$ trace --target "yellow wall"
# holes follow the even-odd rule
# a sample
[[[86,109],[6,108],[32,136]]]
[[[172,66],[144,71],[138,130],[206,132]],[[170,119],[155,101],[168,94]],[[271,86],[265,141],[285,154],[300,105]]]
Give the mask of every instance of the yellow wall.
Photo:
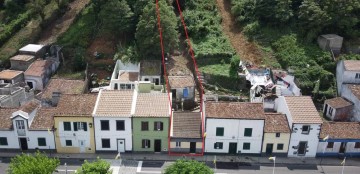
[[[266,151],[266,145],[269,144],[273,144],[273,153],[286,153],[288,152],[288,148],[290,136],[290,133],[280,133],[280,137],[276,137],[276,133],[264,133],[264,138],[262,152],[265,153]],[[283,149],[284,150],[277,150],[277,144],[284,144]]]
[[[64,137],[60,137],[59,134],[61,132],[63,133],[64,131],[59,129],[59,123],[61,123],[65,121],[70,122],[87,122],[88,126],[87,127],[90,134],[90,137],[86,137],[86,141],[90,141],[90,147],[85,147],[85,152],[82,153],[95,153],[95,147],[94,132],[94,128],[92,125],[91,129],[89,125],[90,122],[93,126],[93,118],[91,116],[85,117],[87,116],[55,116],[54,119],[54,125],[56,130],[55,137],[56,148],[58,153],[80,153],[80,147],[62,147],[60,138],[66,138]],[[72,130],[71,132],[73,132],[73,127]],[[91,150],[88,149],[91,148]]]

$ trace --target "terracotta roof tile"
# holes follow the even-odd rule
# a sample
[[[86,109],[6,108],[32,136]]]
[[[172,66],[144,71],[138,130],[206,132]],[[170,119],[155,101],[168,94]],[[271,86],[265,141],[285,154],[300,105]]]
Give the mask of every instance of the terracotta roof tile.
[[[30,127],[31,130],[47,130],[52,128],[54,124],[54,120],[53,117],[56,112],[56,108],[40,108],[37,112],[37,113],[34,118],[34,119],[31,124]]]
[[[341,97],[336,97],[336,98],[325,100],[325,102],[323,103],[327,104],[333,108],[338,109],[336,108],[341,108],[353,105],[352,103],[348,101]]]
[[[134,117],[169,117],[170,111],[170,105],[168,99],[168,95],[165,93],[139,93],[137,97],[136,106],[135,110]]]
[[[149,76],[154,75],[161,75],[161,61],[151,60],[143,60],[145,61],[141,61],[140,66],[140,73],[142,76],[145,75]]]
[[[11,120],[12,113],[18,111],[18,109],[10,108],[0,108],[0,129],[5,130],[11,129],[13,128],[12,125],[12,118]]]
[[[349,84],[347,85],[348,87],[355,96],[359,99],[360,99],[360,85]]]
[[[288,122],[285,114],[273,113],[275,114],[266,113],[265,116],[265,125],[264,132],[269,133],[290,133],[290,130]]]
[[[23,73],[23,71],[9,70],[4,70],[0,72],[0,79],[9,80],[11,80],[17,76]]]
[[[261,103],[239,102],[206,102],[205,105],[206,117],[211,118],[218,118],[239,119],[265,119],[265,114],[263,108],[263,104]]]
[[[182,138],[201,138],[201,113],[199,112],[174,112],[173,115],[173,136],[171,137]]]
[[[134,92],[132,91],[112,90],[101,90],[98,96],[98,101],[95,112],[95,116],[101,116],[120,117],[130,117],[131,115],[132,101]]]
[[[22,105],[19,110],[24,111],[22,112],[30,113],[36,109],[36,108],[40,107],[40,102],[36,100],[31,100],[33,101],[30,101]]]
[[[53,62],[48,60],[43,60],[39,59],[35,61],[34,61],[25,72],[25,75],[30,76],[42,76],[46,71],[51,66]]]
[[[92,113],[95,105],[96,99],[97,96],[92,94],[86,94],[76,95],[64,94],[66,95],[61,95],[57,108],[58,108],[56,112],[55,116],[91,116]]]
[[[137,72],[121,72],[119,75],[119,79],[122,81],[127,82],[131,82],[138,81],[139,75],[139,73]]]
[[[169,84],[171,88],[178,88],[191,87],[195,86],[194,78],[191,76],[168,76]]]
[[[293,123],[321,123],[323,122],[319,114],[316,109],[314,104],[310,96],[288,96],[284,98],[291,114]]]
[[[19,55],[14,56],[10,58],[10,60],[23,61],[29,61],[35,58],[33,55],[23,55],[19,54]]]
[[[360,71],[360,60],[344,60],[344,64],[345,70],[350,71]]]
[[[42,98],[47,99],[51,99],[52,97],[53,92],[59,92],[62,94],[82,94],[85,85],[85,81],[81,80],[74,80],[62,79],[52,78],[46,87],[43,92]]]
[[[329,135],[329,139],[360,139],[360,122],[324,122],[321,127],[320,138],[323,138]]]

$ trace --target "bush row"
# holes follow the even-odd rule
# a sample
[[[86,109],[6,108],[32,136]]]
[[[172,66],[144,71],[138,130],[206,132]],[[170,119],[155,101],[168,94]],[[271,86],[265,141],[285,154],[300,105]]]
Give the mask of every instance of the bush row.
[[[24,13],[19,15],[16,19],[12,21],[7,25],[6,24],[3,28],[3,30],[0,34],[0,45],[2,45],[10,38],[19,30],[31,19],[31,13],[32,12],[28,11]]]

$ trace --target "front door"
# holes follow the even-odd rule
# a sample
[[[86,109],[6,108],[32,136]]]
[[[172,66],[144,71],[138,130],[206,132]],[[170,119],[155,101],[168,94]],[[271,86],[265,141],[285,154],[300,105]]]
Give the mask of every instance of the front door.
[[[229,154],[236,154],[237,152],[237,143],[229,143]]]
[[[155,140],[154,143],[154,151],[157,152],[161,152],[161,140]]]
[[[117,140],[118,153],[119,152],[125,152],[125,140],[124,139],[121,139]]]
[[[342,142],[340,146],[339,153],[345,153],[346,149],[346,142]]]
[[[190,142],[190,153],[196,153],[196,142]]]
[[[20,142],[21,151],[22,150],[28,150],[27,138],[19,138]]]
[[[79,140],[79,145],[80,153],[81,153],[85,152],[85,142],[87,141],[83,140]]]
[[[305,155],[306,154],[307,142],[300,142],[299,144],[298,151],[298,155]]]
[[[271,155],[273,151],[273,144],[267,144],[266,147],[266,153],[267,155]]]

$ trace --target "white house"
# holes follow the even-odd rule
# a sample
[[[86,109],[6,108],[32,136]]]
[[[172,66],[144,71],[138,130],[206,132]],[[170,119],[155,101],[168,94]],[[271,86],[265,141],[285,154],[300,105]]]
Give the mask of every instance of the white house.
[[[124,90],[135,89],[135,86],[136,82],[140,80],[139,76],[140,72],[140,64],[126,63],[121,62],[123,61],[117,60],[114,70],[111,77],[110,85],[110,89],[115,90]]]
[[[218,153],[241,154],[254,154],[259,155],[261,154],[264,125],[265,115],[262,103],[227,102],[206,102],[205,105],[204,112],[206,119],[205,153]]]
[[[346,99],[352,103],[353,103],[353,110],[348,112],[350,116],[350,118],[346,120],[355,121],[360,121],[360,84],[343,84],[342,87],[341,92],[341,96],[345,99]]]
[[[140,62],[140,80],[143,81],[149,81],[155,84],[156,85],[160,85],[161,83],[161,61],[151,60],[144,60]]]
[[[321,124],[322,124],[322,120],[314,105],[314,104],[310,96],[289,96],[285,97],[281,96],[275,100],[275,112],[286,114],[287,118],[291,132],[288,154],[289,157],[305,156],[306,157],[315,157],[316,155]]]
[[[137,92],[132,90],[113,90],[109,91],[105,90],[101,90],[98,95],[95,107],[93,113],[95,133],[96,151],[114,151],[119,152],[132,151],[132,131],[131,114],[135,111],[135,107]]]
[[[358,60],[342,60],[337,62],[336,74],[337,86],[338,91],[337,91],[339,96],[343,96],[342,93],[343,90],[341,89],[346,88],[347,83],[348,84],[360,84],[360,61]]]
[[[0,116],[2,120],[0,124],[0,149],[7,150],[13,150],[17,149],[24,150],[33,150],[37,149],[44,150],[55,150],[55,144],[54,135],[52,130],[53,124],[53,119],[51,114],[53,113],[53,109],[45,109],[39,108],[39,102],[31,101],[17,109],[0,109]]]

